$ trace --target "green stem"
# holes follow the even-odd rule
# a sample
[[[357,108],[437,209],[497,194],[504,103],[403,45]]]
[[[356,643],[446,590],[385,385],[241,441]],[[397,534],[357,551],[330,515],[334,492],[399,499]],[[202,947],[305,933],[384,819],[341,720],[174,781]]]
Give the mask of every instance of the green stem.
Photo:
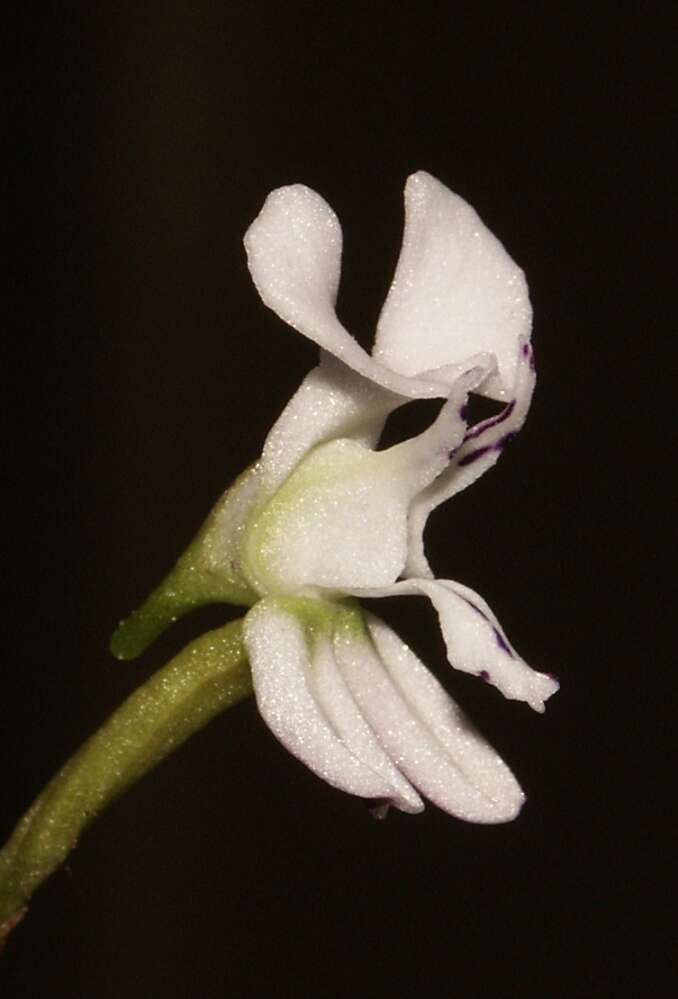
[[[132,694],[108,720],[91,736],[52,780],[19,823],[0,855],[0,944],[21,916],[32,893],[63,861],[89,822],[119,795],[220,712],[252,693],[251,678],[242,638],[242,621],[237,621],[208,633],[189,645]]]

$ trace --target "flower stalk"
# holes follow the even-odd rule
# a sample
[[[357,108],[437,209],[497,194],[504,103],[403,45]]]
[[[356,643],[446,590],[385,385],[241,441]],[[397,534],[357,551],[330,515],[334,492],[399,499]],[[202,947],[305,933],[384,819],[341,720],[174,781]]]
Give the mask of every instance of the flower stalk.
[[[242,639],[242,622],[238,620],[204,635],[193,642],[129,696],[110,718],[89,738],[47,786],[21,820],[0,855],[0,945],[24,913],[31,895],[62,863],[90,822],[108,805],[219,713],[248,696],[252,689],[249,666]]]

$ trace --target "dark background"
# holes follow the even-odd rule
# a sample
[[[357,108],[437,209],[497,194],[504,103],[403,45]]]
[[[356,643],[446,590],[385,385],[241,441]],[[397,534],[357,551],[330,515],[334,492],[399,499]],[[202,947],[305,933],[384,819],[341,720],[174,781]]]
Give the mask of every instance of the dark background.
[[[9,490],[17,509],[5,519],[8,584],[2,693],[3,837],[53,771],[132,689],[195,635],[229,618],[230,610],[209,609],[181,623],[137,663],[117,664],[106,652],[111,629],[160,579],[230,479],[257,456],[266,431],[315,359],[316,349],[263,308],[246,271],[241,237],[271,188],[299,180],[322,192],[341,218],[346,238],[339,315],[367,346],[398,254],[402,222],[401,189],[408,173],[423,167],[470,201],[527,272],[534,308],[539,385],[528,424],[496,469],[434,516],[426,540],[434,568],[483,593],[528,661],[558,674],[563,686],[543,717],[448,669],[433,614],[423,600],[406,599],[382,608],[511,764],[529,795],[522,816],[508,827],[469,827],[436,810],[374,822],[363,803],[325,786],[280,748],[248,702],[219,719],[120,801],[85,836],[66,867],[41,890],[3,958],[1,995],[100,999],[243,995],[470,995],[657,996],[667,994],[671,888],[669,839],[676,681],[664,565],[668,545],[675,315],[674,264],[669,252],[669,4],[574,5],[546,14],[534,5],[408,4],[155,2],[43,5],[17,35],[10,205],[17,217],[9,274],[20,304],[6,345],[15,346],[6,396]],[[405,433],[427,415],[410,406],[393,432]]]

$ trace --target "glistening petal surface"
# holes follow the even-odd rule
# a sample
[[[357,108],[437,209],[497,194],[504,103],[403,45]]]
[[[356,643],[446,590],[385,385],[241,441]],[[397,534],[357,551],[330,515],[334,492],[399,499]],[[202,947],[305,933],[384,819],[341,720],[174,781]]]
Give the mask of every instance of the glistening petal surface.
[[[447,467],[450,452],[459,446],[467,426],[461,414],[469,390],[484,378],[485,370],[475,368],[460,377],[434,423],[421,436],[376,453],[354,439],[335,439],[312,450],[249,523],[243,549],[243,560],[250,584],[260,592],[296,592],[313,586],[335,591],[392,584],[403,570],[407,554],[408,516],[412,500]]]
[[[263,302],[287,323],[359,373],[378,384],[410,398],[433,398],[447,396],[446,385],[432,379],[407,377],[378,363],[366,353],[340,323],[334,311],[340,274],[342,235],[337,216],[320,195],[302,184],[278,188],[269,195],[259,215],[249,228],[244,239],[251,275]]]
[[[346,747],[369,768],[381,776],[391,788],[390,802],[401,810],[412,813],[421,811],[424,806],[421,798],[387,755],[361,711],[338,668],[331,640],[324,638],[318,641],[312,668],[309,672],[309,686],[326,718]]]
[[[476,481],[497,462],[504,449],[517,434],[523,425],[528,413],[536,381],[531,347],[527,341],[521,340],[515,379],[508,403],[500,413],[475,425],[468,430],[461,445],[452,456],[448,467],[439,477],[414,498],[410,510],[408,532],[408,556],[405,575],[409,577],[423,577],[432,575],[424,553],[424,531],[428,517],[434,509]]]
[[[376,445],[387,415],[405,401],[401,396],[388,391],[361,376],[331,355],[322,351],[320,364],[308,374],[269,433],[265,443],[260,463],[262,470],[262,488],[266,498],[272,494],[313,447],[331,439],[351,438],[368,447]]]
[[[312,668],[310,645],[306,641],[302,625],[293,614],[288,613],[273,599],[263,599],[249,612],[245,620],[244,639],[251,665],[253,682],[259,712],[270,729],[286,748],[325,781],[349,793],[368,798],[391,798],[393,787],[350,751],[327,720],[309,685],[309,673]]]
[[[496,617],[483,598],[468,587],[451,580],[410,579],[399,581],[390,587],[353,592],[358,597],[381,597],[418,594],[427,596],[437,611],[449,661],[454,668],[477,676],[498,688],[506,698],[526,701],[535,711],[543,712],[546,700],[560,688],[555,677],[534,670],[525,663],[512,647]]]
[[[506,399],[515,378],[519,337],[530,337],[531,309],[524,275],[470,205],[424,171],[409,177],[405,189],[405,226],[403,245],[394,278],[380,317],[373,356],[384,365],[408,376],[460,362],[480,351],[495,354],[499,368],[498,376],[489,379],[479,392],[497,400]]]
[[[503,822],[514,818],[523,801],[523,795],[507,767],[503,771],[502,792],[498,793],[499,766],[488,767],[488,757],[484,749],[474,761],[472,746],[480,740],[454,707],[450,706],[447,722],[451,729],[444,742],[436,734],[442,723],[440,700],[441,691],[433,692],[437,684],[423,666],[410,678],[408,691],[399,685],[399,665],[391,673],[391,665],[382,659],[372,641],[347,629],[335,631],[335,652],[338,666],[357,703],[391,759],[421,793],[446,811],[468,821],[487,823]],[[412,653],[406,664],[402,657],[402,647],[396,654],[391,644],[386,653],[409,669],[412,665]],[[464,750],[455,755],[454,747],[467,740]],[[381,635],[386,625],[372,623],[370,629],[375,626]],[[433,698],[437,701],[433,712],[429,712],[430,702]]]
[[[509,815],[518,810],[525,798],[513,774],[495,750],[491,747],[427,668],[391,628],[376,616],[369,613],[366,617],[372,639],[392,679],[411,706],[424,721],[472,785],[494,801],[503,803],[502,809]]]

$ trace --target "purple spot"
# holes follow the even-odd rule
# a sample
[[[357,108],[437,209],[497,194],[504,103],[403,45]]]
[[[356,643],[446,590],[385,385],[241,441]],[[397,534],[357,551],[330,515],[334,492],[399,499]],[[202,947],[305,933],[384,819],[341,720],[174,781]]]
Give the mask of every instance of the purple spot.
[[[496,642],[500,649],[506,653],[512,658],[514,658],[513,654],[504,637],[497,627],[493,625],[492,628]]]
[[[522,346],[522,353],[524,357],[528,356],[530,352],[530,347],[529,345],[526,341]]]
[[[466,420],[468,415],[468,402],[465,402],[461,407],[459,411],[460,417],[464,420]]]
[[[481,670],[478,675],[481,680],[486,683],[490,681],[490,675],[487,670]]]
[[[479,615],[490,624],[497,644],[499,648],[506,652],[512,659],[516,658],[503,634],[495,625],[487,614],[467,597],[463,596],[459,593],[455,594],[461,599]]]
[[[493,450],[493,446],[488,446],[482,447],[465,455],[459,460],[458,464],[460,467],[471,464],[480,458],[485,454]]]

